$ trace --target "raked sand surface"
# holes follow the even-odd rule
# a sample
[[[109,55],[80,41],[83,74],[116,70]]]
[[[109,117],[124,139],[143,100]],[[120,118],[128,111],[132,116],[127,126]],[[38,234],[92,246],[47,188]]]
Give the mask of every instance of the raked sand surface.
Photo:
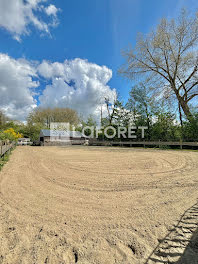
[[[69,147],[17,147],[13,152],[8,162],[0,173],[0,263],[5,264],[74,264],[99,264],[176,263],[194,264],[198,262],[198,152],[192,151],[177,151],[146,149],[99,147],[71,146]]]

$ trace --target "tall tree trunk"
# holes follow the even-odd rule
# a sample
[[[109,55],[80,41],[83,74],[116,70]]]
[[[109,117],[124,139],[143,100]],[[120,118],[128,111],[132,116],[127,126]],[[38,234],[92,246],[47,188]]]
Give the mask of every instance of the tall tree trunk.
[[[178,102],[182,109],[187,119],[188,119],[190,123],[194,123],[194,121],[195,121],[193,116],[188,105],[188,102],[184,100],[182,96],[180,96],[179,92],[173,83],[172,87],[175,93],[178,100]]]
[[[194,123],[194,121],[195,121],[193,116],[187,103],[187,102],[184,101],[182,97],[179,98],[179,103],[183,111],[190,123]]]
[[[147,105],[145,106],[146,112],[147,121],[148,131],[148,140],[150,140],[151,133],[150,132],[150,119],[148,111],[148,109]]]
[[[180,103],[178,103],[179,109],[179,114],[181,129],[181,136],[183,141],[183,133],[184,135],[183,130],[183,123],[182,114],[181,107]]]

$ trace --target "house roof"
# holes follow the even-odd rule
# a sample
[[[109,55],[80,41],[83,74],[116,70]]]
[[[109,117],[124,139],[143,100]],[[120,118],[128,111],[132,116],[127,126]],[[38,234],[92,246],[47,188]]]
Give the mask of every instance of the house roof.
[[[84,139],[85,137],[81,132],[77,131],[66,131],[56,130],[56,137],[57,136],[61,135],[66,137],[70,137],[81,138],[83,137]],[[41,137],[46,137],[55,136],[55,135],[53,135],[51,131],[46,129],[42,129],[40,132],[40,137],[43,136]]]

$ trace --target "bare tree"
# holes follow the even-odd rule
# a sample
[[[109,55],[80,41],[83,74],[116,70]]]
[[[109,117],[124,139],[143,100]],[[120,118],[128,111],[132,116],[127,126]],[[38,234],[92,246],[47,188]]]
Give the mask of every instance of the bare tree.
[[[193,122],[193,116],[190,109],[190,104],[198,95],[198,12],[195,16],[190,17],[185,10],[183,10],[177,20],[173,20],[169,21],[165,19],[162,19],[156,30],[145,36],[140,34],[137,41],[136,47],[122,53],[126,57],[127,63],[120,70],[121,74],[131,79],[140,74],[153,79],[153,83],[155,83],[156,91],[160,94],[166,96],[174,95],[187,118],[191,122]]]
[[[53,108],[55,109],[48,108],[44,109],[40,108],[38,108],[32,112],[28,117],[28,123],[33,124],[39,123],[47,127],[48,128],[50,128],[50,123],[53,122],[66,122],[71,124],[72,125],[77,125],[79,122],[79,118],[77,113],[75,110],[67,108]]]

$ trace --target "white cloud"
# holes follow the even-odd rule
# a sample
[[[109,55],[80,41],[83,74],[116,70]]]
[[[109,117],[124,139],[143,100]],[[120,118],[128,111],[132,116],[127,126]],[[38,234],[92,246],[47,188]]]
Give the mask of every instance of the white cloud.
[[[116,92],[114,88],[113,91],[107,84],[112,77],[112,71],[105,66],[100,66],[96,64],[90,63],[86,60],[79,59],[75,59],[70,61],[67,60],[63,63],[57,63],[59,62],[52,63],[44,61],[38,66],[38,71],[42,76],[51,80],[51,84],[47,85],[43,93],[40,97],[41,106],[46,107],[69,107],[75,109],[86,117],[91,114],[98,116],[101,105],[104,105],[105,97],[108,97],[112,104],[116,96]]]
[[[45,8],[45,11],[49,17],[51,15],[56,16],[56,15],[58,11],[58,10],[55,5],[51,5],[53,4],[49,5],[49,6]]]
[[[12,34],[15,39],[20,40],[21,35],[29,34],[28,26],[31,24],[35,26],[38,29],[43,32],[49,33],[49,27],[57,24],[53,19],[52,22],[46,22],[40,19],[39,18],[40,13],[47,12],[43,10],[47,9],[42,5],[48,0],[25,0],[27,1],[21,0],[0,0],[0,27],[1,27],[7,30]],[[58,10],[54,5],[50,5],[48,12],[55,14]]]
[[[112,71],[105,66],[100,66],[81,59],[67,60],[62,63],[56,62],[53,63],[44,61],[40,64],[36,64],[23,59],[16,60],[5,54],[0,54],[0,109],[4,111],[10,118],[16,119],[24,121],[28,114],[36,107],[38,102],[34,98],[35,93],[40,95],[39,99],[41,107],[68,107],[76,110],[85,117],[91,114],[99,118],[101,105],[103,105],[103,114],[105,115],[106,108],[104,104],[105,98],[109,98],[112,104],[116,96],[116,92],[114,88],[113,91],[108,85],[109,80],[112,78]],[[39,93],[41,89],[38,80],[43,80],[47,84],[43,91]]]
[[[0,54],[0,109],[4,111],[6,115],[10,117],[10,118],[24,120],[27,114],[31,111],[36,107],[36,101],[33,97],[32,88],[35,88],[40,84],[32,79],[32,78],[37,76],[34,67],[27,61],[23,59],[17,60],[11,58],[5,54]]]

